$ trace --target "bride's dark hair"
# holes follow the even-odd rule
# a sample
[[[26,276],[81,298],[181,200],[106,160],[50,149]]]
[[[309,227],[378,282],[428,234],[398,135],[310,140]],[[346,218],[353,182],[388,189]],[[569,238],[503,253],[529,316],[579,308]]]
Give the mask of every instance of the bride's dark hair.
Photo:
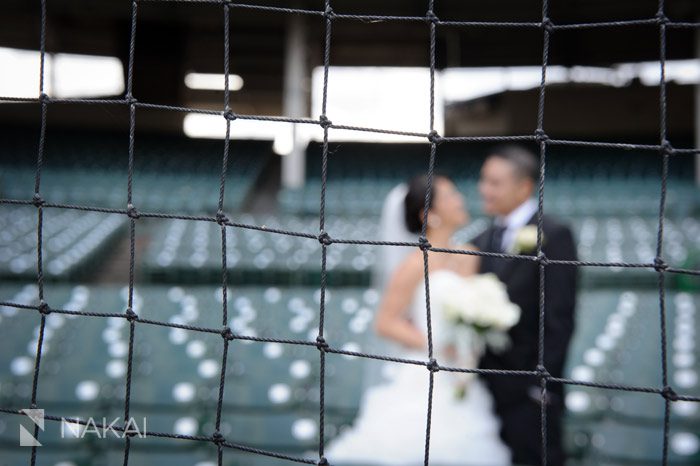
[[[421,174],[413,177],[408,183],[408,190],[404,201],[405,223],[408,230],[412,233],[417,234],[421,232],[422,228],[423,219],[419,212],[425,207],[425,198],[428,187],[428,179],[427,174]],[[430,201],[428,208],[432,207],[435,194],[435,183],[438,178],[442,178],[453,181],[447,174],[441,172],[435,171],[432,180]]]

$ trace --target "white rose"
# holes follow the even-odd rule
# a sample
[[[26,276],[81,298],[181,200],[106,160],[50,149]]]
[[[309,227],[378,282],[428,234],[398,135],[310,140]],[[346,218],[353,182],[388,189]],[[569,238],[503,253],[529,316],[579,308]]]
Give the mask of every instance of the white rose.
[[[534,251],[537,246],[537,227],[534,225],[527,225],[517,230],[510,252],[513,254],[520,254]]]

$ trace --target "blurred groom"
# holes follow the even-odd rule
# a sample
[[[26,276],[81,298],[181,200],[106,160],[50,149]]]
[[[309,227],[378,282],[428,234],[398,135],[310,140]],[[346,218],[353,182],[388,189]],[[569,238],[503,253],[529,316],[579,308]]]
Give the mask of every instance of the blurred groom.
[[[503,146],[492,151],[483,164],[479,184],[484,212],[493,217],[492,225],[472,242],[482,251],[524,255],[536,255],[538,205],[533,196],[539,175],[539,164],[534,154],[520,146]],[[539,295],[539,268],[537,262],[526,260],[482,257],[481,273],[493,272],[505,283],[511,301],[520,306],[522,312],[520,322],[509,331],[511,344],[505,351],[498,353],[486,350],[479,367],[491,369],[536,371],[538,363]],[[501,436],[513,453],[513,463],[521,465],[542,465],[541,436],[541,390],[538,376],[489,375],[484,377],[494,397],[496,411],[501,421]],[[545,316],[544,367],[552,377],[561,377],[574,324],[577,281],[577,267],[560,265],[548,265],[545,269]],[[561,419],[563,412],[563,383],[547,383],[546,407],[547,441],[547,465],[562,466],[565,460],[561,438]],[[543,218],[543,236],[542,251],[549,260],[577,260],[576,249],[571,230],[546,214]]]

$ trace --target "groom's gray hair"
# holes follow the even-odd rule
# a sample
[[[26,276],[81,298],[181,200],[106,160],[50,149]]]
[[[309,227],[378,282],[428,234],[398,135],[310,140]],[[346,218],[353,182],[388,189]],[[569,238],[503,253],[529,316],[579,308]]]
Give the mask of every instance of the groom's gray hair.
[[[538,158],[530,150],[518,145],[502,145],[494,148],[488,155],[487,160],[493,157],[497,157],[505,160],[511,163],[514,168],[517,175],[522,178],[528,178],[535,183],[539,177],[539,165]]]

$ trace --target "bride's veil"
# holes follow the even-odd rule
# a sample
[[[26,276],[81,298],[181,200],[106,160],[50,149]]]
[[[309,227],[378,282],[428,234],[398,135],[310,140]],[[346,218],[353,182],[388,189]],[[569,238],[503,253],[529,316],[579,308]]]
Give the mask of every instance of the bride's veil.
[[[379,235],[380,241],[417,242],[417,235],[408,231],[405,224],[405,199],[408,189],[407,183],[400,183],[391,190],[384,201],[380,220]],[[373,276],[373,286],[380,292],[384,289],[396,267],[414,250],[410,247],[396,246],[381,246],[375,272]]]
[[[393,188],[386,197],[384,201],[380,219],[379,234],[379,241],[417,242],[417,235],[409,232],[405,225],[404,203],[408,188],[406,183],[400,183]],[[410,247],[400,246],[379,246],[377,261],[372,277],[372,287],[382,295],[390,279],[392,274],[399,265],[414,249]],[[366,340],[367,353],[391,356],[400,354],[398,345],[380,337],[370,328]],[[368,387],[381,382],[384,378],[382,373],[383,361],[367,359],[364,381],[364,386]]]

